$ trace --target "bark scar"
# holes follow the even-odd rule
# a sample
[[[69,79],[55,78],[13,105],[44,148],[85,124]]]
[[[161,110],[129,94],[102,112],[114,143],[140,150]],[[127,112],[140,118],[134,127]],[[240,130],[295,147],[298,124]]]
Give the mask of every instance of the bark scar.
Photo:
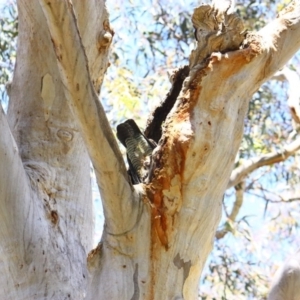
[[[174,265],[179,269],[183,268],[183,283],[184,283],[189,274],[191,266],[191,260],[190,260],[186,262],[181,258],[180,257],[179,253],[177,253],[177,254],[173,260]]]
[[[136,262],[135,266],[135,270],[133,276],[134,290],[133,297],[132,295],[131,300],[139,300],[140,298],[140,291],[138,283],[138,265]]]

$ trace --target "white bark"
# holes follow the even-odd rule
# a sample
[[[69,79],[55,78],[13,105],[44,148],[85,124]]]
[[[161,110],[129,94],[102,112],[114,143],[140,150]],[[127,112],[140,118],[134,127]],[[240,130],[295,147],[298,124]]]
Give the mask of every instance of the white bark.
[[[1,231],[3,235],[0,260],[6,271],[1,272],[0,281],[0,299],[81,299],[85,297],[88,276],[86,261],[87,253],[91,250],[93,235],[93,213],[90,180],[90,166],[89,159],[75,120],[64,97],[64,89],[60,77],[45,18],[38,1],[18,1],[19,21],[20,30],[18,39],[17,62],[11,87],[9,108],[7,117],[19,150],[23,165],[9,139],[9,130],[1,127],[1,144],[5,146],[9,160],[1,159],[1,178],[8,178],[1,181],[1,203],[5,203],[1,217]],[[85,2],[77,1],[78,17],[81,23],[83,40],[89,51],[89,61],[92,66],[91,77],[99,86],[101,82],[97,82],[98,76],[103,77],[105,69],[102,65],[107,53],[100,55],[97,49],[97,38],[103,27],[103,22],[108,18],[102,1]],[[85,28],[94,28],[93,34]],[[5,117],[2,113],[1,119],[5,125]],[[86,22],[88,15],[90,20]]]
[[[243,123],[250,97],[264,81],[283,65],[300,46],[300,40],[299,7],[283,15],[260,33],[262,38],[255,36],[248,38],[248,47],[237,50],[244,37],[239,31],[241,23],[233,16],[226,16],[205,6],[204,20],[198,17],[204,12],[198,8],[193,18],[197,28],[198,45],[190,60],[191,71],[175,104],[164,124],[163,135],[154,154],[155,169],[150,184],[132,187],[127,178],[122,160],[95,91],[99,91],[108,62],[107,58],[112,32],[109,26],[108,16],[102,1],[74,1],[74,12],[71,1],[19,0],[19,36],[16,68],[11,88],[8,121],[20,154],[16,152],[4,113],[0,114],[0,126],[6,134],[1,135],[0,162],[1,175],[8,180],[0,182],[3,211],[0,215],[2,243],[0,261],[5,270],[0,276],[0,299],[196,299],[200,274],[211,248],[221,212],[221,200],[227,185],[243,132]],[[91,247],[93,229],[89,169],[89,156],[94,166],[103,200],[106,224],[101,243],[89,256],[87,266],[86,257]],[[13,184],[17,179],[18,186],[13,189]],[[201,39],[207,32],[209,39]],[[225,27],[221,23],[228,20]]]
[[[53,47],[56,53],[57,61],[63,85],[65,87],[64,92],[74,116],[78,123],[83,139],[88,151],[93,164],[105,212],[106,220],[106,224],[110,231],[115,232],[124,232],[127,225],[131,223],[129,214],[124,214],[123,211],[130,212],[131,208],[132,191],[128,182],[127,174],[124,162],[116,141],[111,130],[103,108],[95,91],[90,74],[87,58],[77,25],[77,20],[72,4],[65,1],[47,0],[41,0],[40,2],[46,17]],[[112,39],[113,32],[109,27],[108,20],[104,20],[105,27],[98,38],[98,51],[106,53]],[[70,35],[66,39],[64,34],[66,31]]]
[[[1,133],[0,138],[0,170],[1,174],[0,187],[0,204],[1,208],[0,212],[1,228],[0,232],[1,248],[0,264],[2,271],[0,277],[0,297],[10,299],[16,299],[18,295],[15,285],[22,283],[23,267],[23,259],[28,243],[24,243],[24,237],[27,238],[30,234],[30,227],[27,221],[33,214],[35,210],[39,210],[39,208],[34,208],[33,204],[35,199],[30,200],[30,191],[28,182],[18,150],[10,131],[4,112],[1,107],[0,112],[0,129]],[[20,205],[20,199],[24,205]],[[31,256],[27,256],[29,260]],[[9,271],[14,269],[14,272]]]
[[[284,264],[276,273],[274,277],[271,289],[268,300],[296,300],[300,299],[300,253],[298,250],[297,253],[288,258]]]
[[[300,80],[299,75],[294,71],[293,71],[286,67],[283,68],[283,69],[276,73],[273,77],[274,79],[282,81],[286,80],[287,81],[289,85],[288,92],[288,106],[289,106],[292,117],[295,123],[300,123],[300,99],[298,89],[299,91]]]
[[[183,175],[182,194],[184,199],[178,217],[186,220],[179,223],[180,233],[182,237],[178,245],[189,245],[189,249],[185,253],[181,250],[183,260],[188,261],[187,257],[191,258],[192,269],[202,266],[211,247],[215,227],[219,220],[222,195],[227,187],[227,183],[241,138],[244,118],[250,97],[264,81],[268,78],[291,57],[291,51],[295,52],[300,47],[300,40],[291,36],[299,36],[300,31],[299,20],[299,4],[296,10],[276,20],[260,33],[263,37],[260,43],[255,42],[250,44],[249,48],[242,50],[228,53],[224,55],[218,54],[212,56],[209,65],[189,80],[195,85],[195,90],[188,90],[177,102],[189,99],[194,101],[191,113],[185,117],[181,115],[182,109],[173,109],[173,115],[176,120],[176,129],[171,126],[173,136],[178,135],[178,143],[183,140],[188,144]],[[185,297],[190,300],[196,297],[196,285],[191,284]],[[272,38],[272,43],[265,43],[265,40]],[[185,282],[185,286],[190,283],[189,278]],[[184,133],[185,128],[189,130],[188,134]],[[287,22],[288,17],[294,21]],[[284,47],[286,51],[278,51]],[[211,228],[212,232],[208,232],[207,228]],[[179,116],[182,121],[178,122]]]
[[[158,234],[162,244],[167,243],[167,251],[157,243],[154,252],[157,259],[153,262],[155,266],[155,299],[176,297],[188,299],[196,299],[198,282],[201,271],[208,254],[211,249],[216,227],[219,221],[221,212],[221,199],[226,188],[243,132],[243,124],[249,100],[258,87],[287,62],[300,46],[300,26],[299,22],[300,4],[295,7],[270,24],[260,32],[260,37],[249,37],[249,47],[244,49],[223,54],[213,53],[206,65],[203,61],[202,40],[198,43],[198,47],[192,56],[190,77],[186,80],[185,87],[166,121],[161,146],[157,151],[160,160],[159,164],[164,166],[158,173],[151,186],[160,208],[160,223],[156,226],[167,230]],[[165,270],[169,270],[173,277],[165,280]],[[210,35],[211,42],[218,41],[218,34],[215,39]],[[175,275],[176,267],[181,275]],[[202,28],[201,34],[206,34]],[[215,47],[221,47],[218,42]]]

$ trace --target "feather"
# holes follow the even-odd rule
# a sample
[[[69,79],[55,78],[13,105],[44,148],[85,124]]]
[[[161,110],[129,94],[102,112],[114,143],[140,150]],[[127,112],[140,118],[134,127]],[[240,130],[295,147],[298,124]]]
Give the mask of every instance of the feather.
[[[150,169],[152,152],[156,145],[153,141],[148,140],[145,136],[141,131],[133,119],[130,119],[122,123],[117,126],[117,136],[121,143],[126,147],[127,151],[127,156],[129,167],[129,173],[134,184],[142,182],[146,179]]]

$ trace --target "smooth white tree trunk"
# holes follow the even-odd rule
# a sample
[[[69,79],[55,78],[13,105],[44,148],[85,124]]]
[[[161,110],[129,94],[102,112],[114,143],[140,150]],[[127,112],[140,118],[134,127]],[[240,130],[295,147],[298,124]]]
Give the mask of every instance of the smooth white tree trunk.
[[[16,66],[10,92],[10,101],[7,116],[1,110],[0,119],[0,206],[0,263],[2,270],[0,277],[0,299],[197,299],[199,277],[211,248],[221,213],[221,201],[228,184],[243,132],[243,124],[251,95],[275,72],[283,66],[300,47],[300,4],[292,6],[258,34],[244,36],[240,19],[205,5],[195,10],[193,17],[198,43],[190,58],[190,72],[173,107],[164,123],[162,137],[153,155],[154,169],[150,183],[132,186],[128,178],[123,160],[97,95],[107,68],[109,47],[114,33],[110,27],[103,0],[88,1],[20,0],[18,4],[19,16],[19,34]],[[94,167],[104,207],[105,227],[101,243],[92,252],[93,218],[90,178],[90,159]]]

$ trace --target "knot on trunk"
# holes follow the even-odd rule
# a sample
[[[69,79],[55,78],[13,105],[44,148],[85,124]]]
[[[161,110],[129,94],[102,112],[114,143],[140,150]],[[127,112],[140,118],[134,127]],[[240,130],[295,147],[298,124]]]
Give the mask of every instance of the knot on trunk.
[[[100,33],[98,39],[98,49],[99,51],[107,49],[110,45],[112,41],[114,35],[114,31],[111,28],[108,19],[105,19],[103,23],[103,29]]]

